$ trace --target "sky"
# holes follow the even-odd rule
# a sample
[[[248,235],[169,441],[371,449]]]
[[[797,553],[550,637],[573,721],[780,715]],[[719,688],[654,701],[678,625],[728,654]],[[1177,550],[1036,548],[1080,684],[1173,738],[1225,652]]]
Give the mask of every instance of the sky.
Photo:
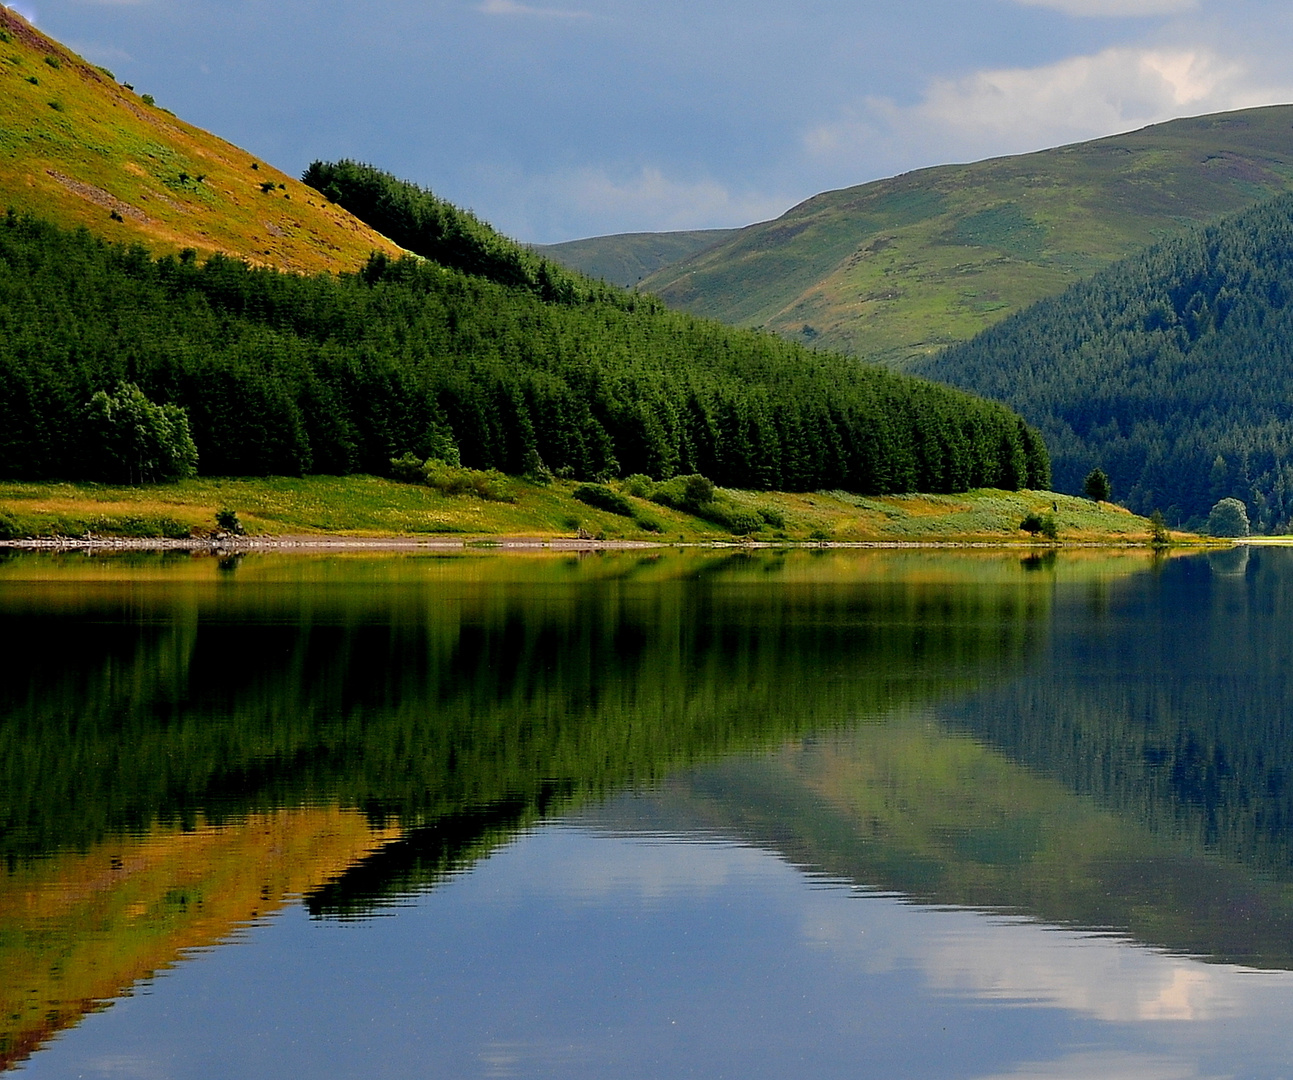
[[[19,0],[11,5],[43,30],[182,116],[295,175],[316,159],[356,158],[431,189],[526,242],[545,243],[610,233],[738,226],[771,218],[818,192],[938,164],[1021,152],[1131,130],[1159,120],[1293,100],[1293,4],[1278,0],[352,0]]]

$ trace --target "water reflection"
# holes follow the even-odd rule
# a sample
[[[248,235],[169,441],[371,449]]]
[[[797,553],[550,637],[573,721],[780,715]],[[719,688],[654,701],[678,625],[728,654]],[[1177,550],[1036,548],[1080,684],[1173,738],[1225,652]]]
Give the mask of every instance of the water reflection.
[[[1233,963],[1293,969],[1288,710],[1293,562],[1279,551],[1150,562],[1147,557],[818,553],[360,559],[14,558],[0,562],[0,626],[12,643],[0,688],[0,984],[0,1064],[13,1064],[100,1002],[225,939],[254,942],[166,975],[166,994],[220,996],[216,981],[320,963],[314,977],[413,1013],[426,1032],[391,1031],[377,1008],[340,1027],[391,1074],[405,1075],[432,1038],[439,1074],[660,1074],[659,1070],[784,1076],[809,1054],[815,1072],[856,1076],[855,1042],[882,1075],[1177,1075],[1222,1060],[1200,1041],[1183,1057],[1158,1035],[1111,1036],[1109,1025],[1252,1028],[1274,1000]],[[278,1050],[267,1023],[224,1001],[223,1035],[195,1033],[172,1009],[162,1021],[136,998],[30,1062],[32,1069],[171,1073],[273,1075],[275,1055],[326,1075],[379,1075],[336,1050],[337,1011],[297,984],[276,989],[273,1024],[296,1033],[316,1027],[322,1051]],[[435,911],[435,972],[401,972]],[[348,956],[341,938],[307,937],[352,922],[372,955]],[[242,1023],[268,1049],[255,1059],[221,1046]],[[657,981],[623,981],[627,957]],[[457,1004],[484,996],[494,1003],[478,1018]],[[803,1011],[786,1010],[781,996],[802,992]],[[670,1031],[683,1015],[711,1026]]]

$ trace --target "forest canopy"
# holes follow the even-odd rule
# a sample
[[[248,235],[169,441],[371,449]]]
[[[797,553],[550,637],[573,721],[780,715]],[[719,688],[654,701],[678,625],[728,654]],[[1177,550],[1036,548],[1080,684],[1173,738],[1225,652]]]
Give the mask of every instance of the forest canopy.
[[[953,347],[917,367],[920,373],[1010,404],[1041,429],[1053,456],[1057,489],[1077,493],[1090,469],[1103,469],[1112,484],[1112,498],[1145,515],[1158,507],[1172,524],[1202,526],[1213,504],[1230,497],[1246,504],[1256,531],[1284,531],[1293,523],[1293,195],[1285,195],[1219,223],[1164,242],[1006,320],[965,344]]]
[[[0,223],[0,477],[91,479],[100,471],[101,441],[88,420],[91,399],[128,383],[159,407],[183,409],[204,475],[389,472],[392,457],[457,452],[464,467],[591,480],[642,473],[657,479],[699,472],[725,486],[793,490],[836,488],[864,493],[1046,485],[1050,476],[1045,447],[1034,431],[1002,405],[757,334],[663,310],[656,302],[594,283],[552,302],[524,282],[506,284],[413,256],[394,261],[377,255],[357,274],[309,277],[277,272],[218,255],[202,260],[191,252],[161,258],[10,212]]]

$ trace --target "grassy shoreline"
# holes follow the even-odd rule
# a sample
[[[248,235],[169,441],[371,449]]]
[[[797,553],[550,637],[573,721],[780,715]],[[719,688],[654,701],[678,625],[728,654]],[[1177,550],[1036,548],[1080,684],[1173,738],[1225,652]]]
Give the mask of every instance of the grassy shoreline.
[[[1054,514],[1060,544],[1148,544],[1149,522],[1115,505],[1052,492],[985,489],[951,495],[914,494],[866,497],[840,492],[791,493],[718,490],[723,506],[760,518],[758,527],[738,534],[713,520],[624,494],[633,517],[590,506],[574,498],[577,483],[562,480],[544,484],[509,478],[510,503],[464,495],[446,495],[425,486],[359,475],[344,477],[199,478],[171,484],[128,487],[73,483],[0,483],[0,527],[11,539],[141,540],[167,538],[178,544],[209,543],[220,536],[215,514],[223,508],[235,510],[251,544],[262,546],[272,538],[292,537],[293,547],[318,538],[448,544],[497,541],[609,544],[716,543],[986,543],[1052,547],[1052,542],[1019,530],[1019,523],[1028,513]],[[1177,533],[1175,540],[1196,543],[1200,538]]]

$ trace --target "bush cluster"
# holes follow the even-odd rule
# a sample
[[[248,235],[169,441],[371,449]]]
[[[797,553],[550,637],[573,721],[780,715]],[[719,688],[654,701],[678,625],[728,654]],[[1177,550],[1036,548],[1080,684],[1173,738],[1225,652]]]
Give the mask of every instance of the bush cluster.
[[[470,495],[486,501],[512,503],[516,501],[516,493],[507,476],[496,470],[476,470],[435,458],[420,461],[415,454],[407,453],[400,458],[390,459],[390,470],[393,477],[406,482],[424,484],[447,496]]]

